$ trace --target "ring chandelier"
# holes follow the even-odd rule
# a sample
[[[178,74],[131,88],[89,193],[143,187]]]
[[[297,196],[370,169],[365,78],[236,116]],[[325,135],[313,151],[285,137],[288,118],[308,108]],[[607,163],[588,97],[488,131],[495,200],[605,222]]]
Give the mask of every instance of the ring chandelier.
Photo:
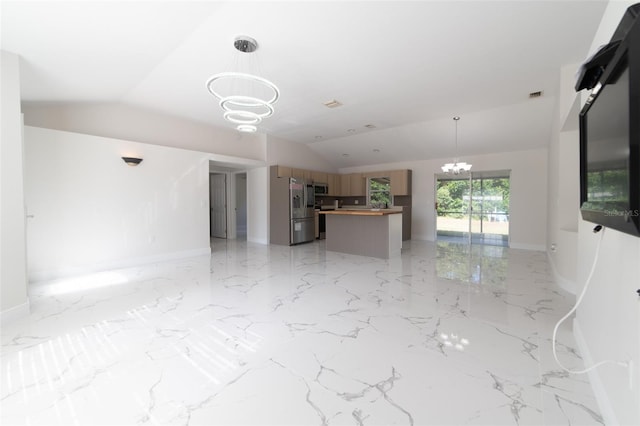
[[[271,116],[274,112],[273,104],[280,98],[280,92],[276,85],[264,78],[252,74],[239,72],[224,72],[214,75],[207,80],[206,85],[208,91],[219,100],[219,105],[224,111],[223,116],[226,120],[237,125],[237,130],[243,132],[257,132],[257,126],[263,119]],[[263,89],[268,95],[263,98],[253,94],[239,94],[223,95],[219,86],[225,83],[231,87],[246,84]],[[246,53],[254,52],[258,47],[256,40],[246,36],[237,36],[234,41],[234,46],[238,51]]]

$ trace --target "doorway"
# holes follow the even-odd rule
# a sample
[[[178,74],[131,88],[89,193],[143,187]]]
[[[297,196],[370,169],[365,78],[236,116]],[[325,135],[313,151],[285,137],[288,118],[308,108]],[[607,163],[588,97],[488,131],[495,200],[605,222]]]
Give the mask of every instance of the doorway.
[[[510,171],[491,171],[489,172],[472,172],[465,176],[436,174],[436,236],[438,241],[445,241],[502,246],[508,246],[509,240],[509,211],[510,189]]]
[[[226,173],[210,173],[210,183],[209,187],[210,191],[210,237],[215,238],[227,238],[227,208]]]
[[[235,198],[236,202],[235,207],[236,227],[235,225],[237,239],[242,239],[246,240],[247,234],[247,173],[245,172],[235,174]]]

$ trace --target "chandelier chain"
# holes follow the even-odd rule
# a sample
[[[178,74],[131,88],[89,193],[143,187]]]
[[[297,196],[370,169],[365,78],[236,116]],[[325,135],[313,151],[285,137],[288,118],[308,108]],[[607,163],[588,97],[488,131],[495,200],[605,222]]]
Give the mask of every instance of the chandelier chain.
[[[452,173],[457,175],[463,172],[467,172],[471,169],[472,165],[465,162],[459,162],[458,153],[458,122],[460,119],[459,115],[452,118],[455,123],[455,157],[453,163],[447,163],[443,166],[441,168],[444,173]]]
[[[248,69],[254,71],[249,73],[236,71],[222,72],[211,76],[206,83],[207,90],[219,101],[219,105],[223,111],[223,118],[228,121],[237,125],[237,130],[244,132],[253,132],[257,131],[256,125],[264,118],[270,117],[274,112],[273,104],[277,101],[280,96],[279,90],[275,84],[259,75],[261,74],[256,52],[259,44],[253,39],[246,36],[238,36],[233,43],[237,53],[234,57],[234,70]]]

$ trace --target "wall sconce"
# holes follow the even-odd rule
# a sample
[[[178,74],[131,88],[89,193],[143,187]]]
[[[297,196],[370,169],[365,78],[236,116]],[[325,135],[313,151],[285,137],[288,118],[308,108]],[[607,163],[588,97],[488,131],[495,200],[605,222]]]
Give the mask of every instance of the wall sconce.
[[[127,165],[132,166],[136,166],[140,163],[141,163],[143,159],[142,158],[128,157],[122,157],[122,158]]]

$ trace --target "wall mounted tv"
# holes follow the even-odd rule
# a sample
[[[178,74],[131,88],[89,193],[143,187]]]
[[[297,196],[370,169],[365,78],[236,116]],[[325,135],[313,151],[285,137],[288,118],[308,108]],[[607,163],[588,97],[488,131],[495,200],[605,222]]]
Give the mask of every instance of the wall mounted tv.
[[[640,19],[636,19],[640,11],[640,3],[628,9],[609,45],[617,44],[614,55],[609,48],[610,59],[605,66],[579,116],[580,128],[580,165],[581,213],[582,219],[640,237]]]

